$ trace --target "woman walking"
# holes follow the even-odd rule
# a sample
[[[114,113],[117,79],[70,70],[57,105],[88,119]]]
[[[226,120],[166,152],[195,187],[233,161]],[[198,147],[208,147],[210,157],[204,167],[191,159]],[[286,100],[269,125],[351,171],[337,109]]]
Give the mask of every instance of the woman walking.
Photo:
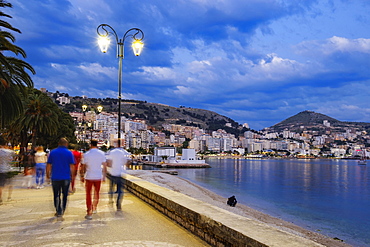
[[[47,155],[44,151],[44,150],[42,146],[38,146],[40,147],[37,147],[37,151],[35,154],[35,159],[36,167],[35,165],[36,177],[36,188],[39,189],[44,187],[43,184],[44,184],[46,167]]]

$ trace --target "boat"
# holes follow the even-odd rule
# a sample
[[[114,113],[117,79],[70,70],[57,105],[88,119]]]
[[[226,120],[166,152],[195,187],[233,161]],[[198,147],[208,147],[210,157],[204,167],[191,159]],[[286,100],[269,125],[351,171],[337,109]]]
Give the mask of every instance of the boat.
[[[359,161],[358,159],[358,165],[366,165],[367,164],[366,155],[366,151],[364,150],[362,150],[362,155],[360,159]]]
[[[361,159],[359,160],[358,161],[358,165],[366,165],[367,164],[367,160],[365,159]]]

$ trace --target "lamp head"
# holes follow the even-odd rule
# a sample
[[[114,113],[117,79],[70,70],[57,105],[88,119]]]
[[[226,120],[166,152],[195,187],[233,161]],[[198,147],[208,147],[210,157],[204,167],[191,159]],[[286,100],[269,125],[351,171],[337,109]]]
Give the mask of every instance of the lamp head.
[[[135,39],[133,43],[132,44],[133,51],[135,55],[135,56],[139,56],[140,55],[144,45],[144,43],[140,40]]]
[[[87,108],[87,105],[82,105],[82,109],[84,113],[85,112]]]
[[[103,108],[103,106],[99,105],[97,108],[97,109],[99,113],[102,112]]]
[[[106,53],[108,49],[110,42],[110,38],[109,40],[108,36],[100,36],[98,40],[98,42],[100,49],[103,53]]]

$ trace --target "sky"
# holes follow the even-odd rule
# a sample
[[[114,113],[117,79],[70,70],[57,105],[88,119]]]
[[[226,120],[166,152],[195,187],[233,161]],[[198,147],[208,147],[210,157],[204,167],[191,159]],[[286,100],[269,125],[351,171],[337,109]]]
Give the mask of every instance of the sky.
[[[97,27],[101,24],[107,24],[114,28],[120,40],[130,28],[140,28],[144,34],[144,48],[140,57],[134,57],[131,48],[131,37],[126,37],[122,74],[122,98],[165,104],[176,107],[182,106],[210,110],[230,118],[241,124],[248,123],[252,129],[260,130],[278,123],[302,111],[309,110],[324,114],[342,121],[370,122],[370,14],[370,1],[364,0],[140,0],[8,0],[14,7],[1,10],[13,17],[7,21],[23,33],[15,34],[17,44],[27,52],[26,61],[34,67],[36,74],[32,76],[36,89],[45,88],[51,92],[59,91],[70,95],[100,98],[116,98],[118,94],[118,62],[114,39],[107,53],[101,53],[97,44]]]

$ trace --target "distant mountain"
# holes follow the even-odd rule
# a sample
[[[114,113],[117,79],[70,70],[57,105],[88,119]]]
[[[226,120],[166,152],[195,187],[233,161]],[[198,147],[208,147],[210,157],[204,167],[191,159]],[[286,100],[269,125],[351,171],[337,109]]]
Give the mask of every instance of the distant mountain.
[[[277,132],[280,132],[286,129],[290,131],[299,133],[305,130],[317,131],[320,135],[324,133],[329,129],[329,125],[331,129],[341,129],[345,132],[345,128],[351,128],[368,131],[370,128],[370,123],[356,122],[344,122],[325,115],[320,113],[315,112],[306,110],[286,119],[285,120],[270,127],[265,129],[266,130]],[[324,120],[328,121],[326,125],[324,125]]]
[[[324,120],[326,120],[331,123],[331,124],[340,122],[340,121],[320,113],[317,113],[313,111],[308,111],[308,110],[299,113],[291,117],[290,117],[283,121],[271,127],[274,128],[282,128],[286,126],[297,125],[307,126],[318,125],[323,124]]]

